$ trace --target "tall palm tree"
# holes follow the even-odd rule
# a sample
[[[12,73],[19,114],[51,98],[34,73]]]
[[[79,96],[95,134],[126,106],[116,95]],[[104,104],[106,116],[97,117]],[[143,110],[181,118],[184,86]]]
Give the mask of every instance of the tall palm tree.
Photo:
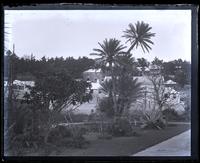
[[[117,56],[116,59],[115,73],[120,74],[117,76],[132,75],[135,69],[135,58],[131,56],[133,55],[129,54],[122,54],[124,55]]]
[[[106,38],[103,42],[103,44],[99,43],[98,43],[101,48],[102,49],[96,49],[98,48],[93,49],[93,50],[98,53],[92,53],[89,55],[95,55],[100,57],[101,58],[97,58],[96,61],[100,63],[102,65],[106,65],[108,62],[109,66],[111,72],[112,66],[112,64],[115,63],[116,59],[116,55],[117,56],[126,52],[121,51],[126,47],[122,45],[120,45],[120,41],[116,39],[110,38],[112,39],[107,40]]]
[[[120,41],[114,38],[112,38],[108,40],[106,38],[103,42],[103,44],[99,43],[98,43],[101,48],[102,49],[93,49],[93,50],[98,53],[92,53],[89,55],[95,55],[101,57],[96,59],[96,61],[100,63],[100,65],[104,65],[105,66],[108,62],[109,68],[109,70],[111,74],[112,78],[112,82],[113,96],[112,94],[114,106],[113,106],[115,111],[117,106],[116,101],[116,92],[115,81],[115,77],[113,73],[113,64],[117,63],[116,62],[116,56],[126,53],[122,50],[126,48],[126,47],[120,44]]]
[[[131,22],[129,25],[129,29],[127,29],[124,31],[124,35],[121,37],[125,37],[127,40],[128,43],[130,40],[131,45],[127,52],[128,54],[136,45],[136,49],[139,46],[141,46],[142,49],[145,54],[145,51],[149,52],[149,48],[150,50],[151,48],[149,44],[155,44],[151,41],[151,37],[154,37],[155,35],[155,33],[151,33],[150,30],[153,28],[151,27],[150,27],[148,23],[140,22],[138,21],[135,25],[135,27]]]

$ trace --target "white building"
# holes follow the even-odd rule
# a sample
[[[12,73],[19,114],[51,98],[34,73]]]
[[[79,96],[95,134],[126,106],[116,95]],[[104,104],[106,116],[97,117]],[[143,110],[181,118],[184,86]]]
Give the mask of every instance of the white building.
[[[149,79],[147,76],[138,76],[140,77],[135,77],[132,79],[138,79],[138,82],[142,83],[143,91],[143,93],[142,98],[138,99],[136,103],[134,104],[137,110],[138,109],[145,109],[143,108],[149,109],[153,109],[152,107],[156,105],[156,103],[154,100],[154,88],[153,84]],[[166,82],[168,83],[164,82],[164,78],[161,78],[162,84],[163,82],[162,87],[160,91],[165,91],[164,92],[162,92],[162,96],[165,95],[168,97],[166,101],[166,104],[163,109],[165,109],[168,107],[175,110],[179,113],[182,113],[184,110],[184,103],[180,101],[180,99],[181,97],[179,92],[173,89],[175,88],[168,86],[164,85],[167,84],[175,84],[173,81],[173,83],[170,81]],[[160,93],[161,96],[161,92]]]
[[[15,99],[20,99],[20,100],[24,98],[22,97],[26,94],[24,93],[30,93],[30,89],[27,87],[31,86],[29,87],[33,87],[35,86],[35,82],[33,81],[26,81],[14,80],[13,83],[13,88],[14,96],[17,98]],[[8,95],[8,82],[6,81],[4,81],[4,96],[7,97]]]

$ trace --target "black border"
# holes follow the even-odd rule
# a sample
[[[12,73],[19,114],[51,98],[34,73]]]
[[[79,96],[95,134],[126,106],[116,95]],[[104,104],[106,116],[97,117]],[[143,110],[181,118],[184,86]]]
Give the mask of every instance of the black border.
[[[192,11],[192,20],[191,24],[192,30],[192,47],[191,52],[192,56],[191,60],[192,68],[192,82],[191,80],[192,88],[191,96],[192,100],[192,110],[191,117],[192,115],[191,126],[192,138],[191,142],[192,146],[192,157],[120,157],[61,157],[11,157],[13,156],[5,157],[3,154],[3,150],[1,150],[1,161],[16,161],[21,162],[34,161],[60,161],[75,162],[79,161],[90,162],[101,162],[99,161],[108,162],[112,161],[127,162],[134,161],[138,162],[161,161],[167,161],[172,162],[176,160],[177,162],[190,161],[194,162],[199,159],[198,152],[199,154],[198,141],[199,132],[198,128],[199,120],[198,101],[197,97],[198,97],[198,41],[198,6],[192,4],[160,5],[159,4],[155,5],[149,4],[151,5],[120,4],[122,5],[112,4],[114,5],[104,4],[103,5],[97,4],[79,4],[81,3],[75,4],[70,3],[64,4],[40,4],[42,5],[37,4],[23,3],[21,5],[17,3],[13,3],[9,4],[4,3],[1,7],[1,33],[3,37],[4,33],[4,14],[3,9],[22,10],[59,10],[63,9],[67,10],[71,9],[72,10],[77,10],[81,9],[86,10],[97,10],[101,9],[106,10],[115,10],[119,9],[130,10],[134,9],[149,10],[159,9],[176,10],[180,10],[187,9]],[[1,53],[2,51],[1,60],[1,64],[2,71],[4,67],[3,64],[4,44],[3,46],[4,40],[1,36]],[[1,109],[1,142],[3,142],[3,117],[4,113],[3,109]],[[3,74],[1,70],[1,82],[2,86],[1,89],[3,89]],[[3,106],[3,98],[1,98],[1,106]],[[1,97],[3,97],[3,91],[1,91]],[[3,143],[1,143],[1,149],[3,149]]]

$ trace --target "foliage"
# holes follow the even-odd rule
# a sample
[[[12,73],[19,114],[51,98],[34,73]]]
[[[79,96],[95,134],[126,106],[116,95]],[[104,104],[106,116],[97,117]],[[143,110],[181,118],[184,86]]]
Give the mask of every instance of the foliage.
[[[156,56],[152,62],[153,65],[162,66],[163,64],[163,60],[161,60],[158,58]]]
[[[165,79],[166,80],[167,80],[171,79],[175,81],[182,87],[186,84],[190,84],[191,82],[191,63],[186,61],[183,61],[180,59],[171,61],[167,62],[164,62],[163,65],[162,74],[164,75]],[[174,77],[171,77],[172,76]]]
[[[47,70],[55,71],[60,71],[64,70],[68,73],[74,78],[81,78],[84,71],[94,67],[94,60],[86,57],[80,57],[77,59],[72,58],[74,57],[69,57],[65,59],[61,57],[59,59],[58,57],[54,58],[46,58],[45,56],[40,59],[41,60],[36,60],[34,56],[31,53],[31,56],[26,56],[19,58],[16,54],[12,54],[12,52],[8,50],[7,55],[4,56],[4,63],[5,77],[9,77],[9,73],[8,71],[11,64],[13,68],[13,73],[11,73],[15,76],[13,78],[28,80],[34,80],[38,73],[39,72],[43,72]]]
[[[149,110],[143,110],[142,113],[143,116],[141,118],[141,122],[144,124],[140,127],[145,128],[160,129],[164,129],[166,126],[166,122],[165,118],[162,113],[159,109],[154,109],[156,108]]]
[[[136,62],[134,56],[133,58],[131,54],[121,54],[123,55],[116,56],[116,63],[114,67],[114,74],[117,76],[121,76],[121,75],[125,76],[130,75],[134,75],[136,72],[137,71],[136,66]]]
[[[43,108],[49,109],[51,103],[51,110],[55,112],[60,112],[65,108],[76,106],[81,104],[84,102],[88,101],[89,95],[90,94],[86,93],[86,89],[89,85],[87,82],[74,80],[71,76],[62,71],[60,72],[53,72],[41,73],[39,78],[37,79],[35,83],[35,87],[31,88],[31,99],[32,103],[38,102]]]
[[[114,64],[115,62],[115,57],[119,55],[125,53],[122,51],[125,47],[122,45],[120,45],[120,41],[116,39],[110,38],[112,39],[107,40],[106,38],[103,42],[103,44],[99,43],[98,43],[101,48],[102,49],[93,49],[93,50],[98,53],[92,53],[89,55],[95,55],[101,58],[96,59],[97,63],[98,61],[100,65],[107,65],[105,64],[109,63],[111,67],[113,62]]]
[[[165,91],[164,80],[163,76],[159,74],[160,75],[152,75],[147,78],[151,81],[151,82],[153,86],[153,90],[152,95],[153,95],[153,99],[159,107],[158,107],[161,111],[163,107],[166,103],[168,98],[168,96],[166,96]]]
[[[180,117],[174,109],[172,109],[168,108],[168,109],[163,110],[163,114],[169,122],[170,120],[173,121],[181,119],[180,118]]]
[[[127,43],[129,41],[131,43],[131,47],[128,49],[127,53],[131,53],[130,52],[136,45],[136,48],[140,45],[144,53],[145,51],[149,52],[149,48],[150,49],[152,48],[148,45],[153,43],[150,38],[155,36],[155,33],[151,33],[150,30],[153,28],[151,27],[150,27],[148,23],[140,22],[138,21],[135,25],[135,27],[131,22],[129,25],[129,29],[127,29],[124,31],[124,35],[121,37],[125,37],[127,39]]]
[[[97,108],[100,112],[105,113],[106,116],[109,117],[113,117],[114,115],[113,102],[111,98],[107,97],[106,97],[102,99],[101,99],[99,103],[98,104],[98,108]]]
[[[179,70],[175,72],[175,80],[174,78],[175,82],[179,83],[179,85],[183,88],[185,84],[187,84],[188,83],[186,73],[184,72],[185,71]]]
[[[51,129],[51,130],[48,135],[47,142],[54,145],[58,146],[73,147],[82,148],[87,142],[83,136],[86,132],[86,129],[82,127],[76,127],[76,128],[73,126],[56,126],[55,128]]]
[[[130,135],[132,131],[132,127],[130,123],[127,118],[119,118],[117,119],[116,119],[112,125],[111,132],[113,136],[128,136]]]
[[[141,66],[144,72],[144,68],[149,66],[149,62],[144,58],[138,58],[137,61],[138,61],[137,64],[140,68]]]
[[[113,102],[110,96],[107,97],[101,100],[100,101],[99,105],[100,111],[104,112],[109,116],[121,116],[126,112],[129,110],[131,103],[135,102],[135,100],[141,96],[141,92],[142,88],[141,87],[141,83],[137,82],[137,79],[133,79],[129,77],[123,78],[124,77],[119,77],[116,81],[116,94],[118,95],[117,102],[117,108],[115,111],[113,107]],[[113,82],[111,80],[102,84],[102,88],[104,92],[105,93],[109,95],[110,94],[110,86],[113,86],[109,83]]]

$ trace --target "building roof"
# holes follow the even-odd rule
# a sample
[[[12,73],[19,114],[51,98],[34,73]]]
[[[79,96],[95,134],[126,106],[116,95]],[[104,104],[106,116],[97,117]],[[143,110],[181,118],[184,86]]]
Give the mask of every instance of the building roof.
[[[35,84],[35,82],[33,81],[26,81],[14,80],[13,83],[14,84],[21,86],[27,85],[30,86],[34,86]]]
[[[164,84],[168,85],[169,84],[175,84],[177,83],[172,80],[169,80],[164,83]]]
[[[104,81],[108,81],[112,79],[112,77],[110,76],[105,76],[104,79]]]
[[[133,79],[137,79],[137,82],[141,83],[145,85],[152,85],[152,82],[145,76],[137,76],[133,77]]]
[[[101,88],[102,87],[97,81],[96,83],[92,82],[91,83],[91,87],[92,85],[91,89],[96,90]]]
[[[101,69],[89,69],[83,72],[89,73],[88,72],[92,73],[90,72],[101,72]]]
[[[152,70],[157,70],[161,69],[161,66],[155,65],[156,64],[152,64],[148,67]]]
[[[135,68],[139,71],[142,71],[142,67],[137,67]],[[144,67],[144,71],[149,71],[151,70],[147,67]]]

